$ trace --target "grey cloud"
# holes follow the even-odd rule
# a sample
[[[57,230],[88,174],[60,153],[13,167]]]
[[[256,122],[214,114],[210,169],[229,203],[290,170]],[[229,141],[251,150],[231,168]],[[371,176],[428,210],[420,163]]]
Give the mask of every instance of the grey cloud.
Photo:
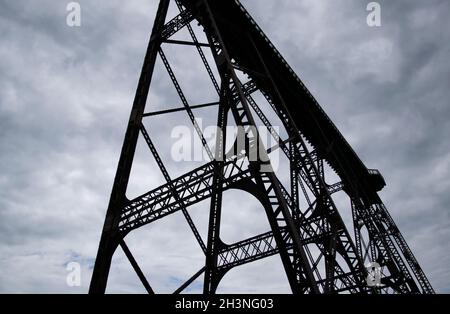
[[[19,0],[0,4],[0,226],[0,292],[86,292],[123,137],[156,7],[156,1],[79,1],[82,7],[82,28],[70,28],[65,25],[65,2],[51,0],[41,1]],[[449,94],[450,66],[447,59],[450,52],[449,2],[445,0],[417,1],[381,1],[383,26],[379,28],[366,27],[365,1],[297,1],[247,0],[243,3],[309,88],[367,165],[381,170],[388,184],[381,195],[436,289],[440,292],[450,292],[449,222],[450,155]],[[169,292],[201,267],[202,255],[180,213],[130,235],[127,240],[149,279],[158,291]],[[273,257],[231,272],[224,278],[223,292],[288,291],[279,259]],[[187,54],[167,48],[167,54],[191,103],[215,97],[210,84],[207,90],[199,87],[208,83],[206,76],[196,77],[198,63],[190,64]],[[268,227],[254,200],[246,197],[247,211],[226,214],[224,230],[231,240],[252,235]],[[135,195],[158,185],[164,179],[153,165],[148,150],[144,147],[139,148],[129,194]],[[125,257],[118,250],[112,271],[110,292],[144,292]],[[181,106],[159,62],[149,99],[149,110],[162,109],[164,105]],[[164,158],[170,155],[170,142],[165,135],[172,125],[188,122],[182,114],[148,121],[147,126]],[[66,264],[74,260],[81,263],[83,276],[81,288],[70,288],[65,284]],[[192,208],[192,214],[205,238],[208,204],[201,203]],[[173,162],[166,164],[173,178],[193,167],[196,163],[181,165]],[[224,206],[228,213],[241,205],[235,193],[230,193]],[[205,110],[202,114],[206,124],[215,123],[215,112]],[[201,292],[200,278],[189,292]],[[253,225],[243,222],[252,216]]]

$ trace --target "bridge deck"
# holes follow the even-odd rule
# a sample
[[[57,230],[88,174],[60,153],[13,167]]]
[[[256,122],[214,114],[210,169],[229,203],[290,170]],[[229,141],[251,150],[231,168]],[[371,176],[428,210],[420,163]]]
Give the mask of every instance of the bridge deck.
[[[356,182],[358,186],[364,185],[365,189],[380,190],[382,186],[375,187],[366,167],[318,103],[292,69],[244,8],[237,0],[222,0],[208,2],[222,36],[223,40],[230,55],[241,68],[245,68],[247,74],[255,81],[257,88],[268,94],[278,108],[283,109],[279,96],[280,95],[296,125],[306,139],[339,175],[344,183]],[[199,0],[182,0],[183,5],[192,12],[194,16],[207,33],[211,26],[202,18],[202,14],[198,13],[196,4]],[[274,84],[268,82],[266,74],[258,56],[258,52],[264,61],[267,71],[272,78]],[[277,87],[278,91],[274,89],[273,85]]]

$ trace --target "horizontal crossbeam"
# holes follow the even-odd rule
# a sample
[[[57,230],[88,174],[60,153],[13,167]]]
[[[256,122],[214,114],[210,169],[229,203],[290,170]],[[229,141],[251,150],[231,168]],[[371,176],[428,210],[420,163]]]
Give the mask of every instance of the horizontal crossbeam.
[[[235,266],[240,265],[269,256],[279,253],[272,230],[265,233],[240,241],[230,245],[226,245],[219,253],[219,262],[218,267],[227,269]],[[321,226],[324,222],[323,218],[317,217],[313,217],[301,223],[299,231],[304,245],[322,240],[332,234],[330,230],[324,230]],[[281,231],[286,246],[289,250],[293,244],[285,228],[282,228]]]
[[[210,47],[210,45],[206,43],[192,42],[188,41],[176,40],[170,40],[169,39],[162,41],[165,43],[171,44],[186,45],[200,47]]]
[[[161,218],[165,216],[181,209],[181,203],[187,207],[210,197],[211,196],[212,182],[214,171],[214,163],[210,162],[174,180],[136,198],[128,202],[123,211],[119,225],[120,231],[128,231]],[[223,189],[225,189],[232,183],[241,180],[250,176],[249,170],[243,171],[237,165],[235,160],[225,162],[224,171]],[[179,199],[174,197],[172,191],[172,186],[178,194]]]
[[[180,108],[176,108],[158,111],[147,113],[144,114],[143,117],[146,117],[158,115],[170,113],[184,111],[186,111],[186,107],[178,107]],[[189,109],[197,109],[202,108],[219,105],[219,102],[213,102],[209,103],[201,104],[197,105],[193,105],[189,106]]]

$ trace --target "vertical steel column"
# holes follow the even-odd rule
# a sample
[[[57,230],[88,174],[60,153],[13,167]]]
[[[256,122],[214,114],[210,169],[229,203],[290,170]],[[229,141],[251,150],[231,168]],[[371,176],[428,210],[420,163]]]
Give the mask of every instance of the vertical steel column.
[[[204,294],[214,294],[216,290],[221,277],[217,270],[217,259],[221,243],[220,236],[220,227],[222,200],[223,170],[225,151],[227,116],[229,107],[230,97],[228,86],[222,82],[220,101],[218,116],[215,155],[215,159],[212,161],[215,165],[212,186],[212,190],[209,222],[208,237],[205,266],[204,287]]]

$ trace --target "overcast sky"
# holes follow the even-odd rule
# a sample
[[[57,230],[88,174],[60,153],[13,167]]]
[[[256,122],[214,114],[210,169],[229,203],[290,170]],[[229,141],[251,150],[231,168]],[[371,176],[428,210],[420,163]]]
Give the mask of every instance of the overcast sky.
[[[157,4],[156,0],[104,1],[81,1],[81,27],[66,26],[66,1],[1,0],[0,8],[0,292],[45,292],[82,293],[87,291],[123,138]],[[308,87],[368,167],[380,169],[388,184],[380,194],[437,292],[450,292],[450,142],[448,138],[450,131],[450,61],[450,2],[446,0],[400,0],[380,1],[382,12],[382,27],[370,28],[366,23],[368,0],[334,1],[328,0],[244,0],[244,5]],[[200,268],[205,260],[181,215],[178,213],[131,233],[126,240],[156,292],[171,292]],[[278,255],[229,271],[218,292],[290,292]],[[226,192],[224,198],[223,238],[228,243],[269,230],[258,201],[241,192]],[[208,102],[214,95],[206,76],[199,75],[197,63],[192,63],[194,53],[167,47],[167,54],[191,103]],[[164,182],[146,147],[139,143],[128,194],[131,198]],[[123,254],[119,249],[114,257],[108,292],[145,292]],[[170,129],[174,125],[188,122],[182,113],[158,119],[150,118],[145,122],[163,157],[170,158]],[[147,111],[181,105],[158,62]],[[189,209],[205,240],[209,202],[203,202]],[[81,264],[82,279],[80,288],[66,285],[66,264],[74,261]],[[171,176],[175,177],[199,164],[194,162],[181,164],[168,161],[167,167]],[[205,126],[215,123],[215,112],[202,111]],[[190,292],[201,292],[201,280],[191,286]]]

